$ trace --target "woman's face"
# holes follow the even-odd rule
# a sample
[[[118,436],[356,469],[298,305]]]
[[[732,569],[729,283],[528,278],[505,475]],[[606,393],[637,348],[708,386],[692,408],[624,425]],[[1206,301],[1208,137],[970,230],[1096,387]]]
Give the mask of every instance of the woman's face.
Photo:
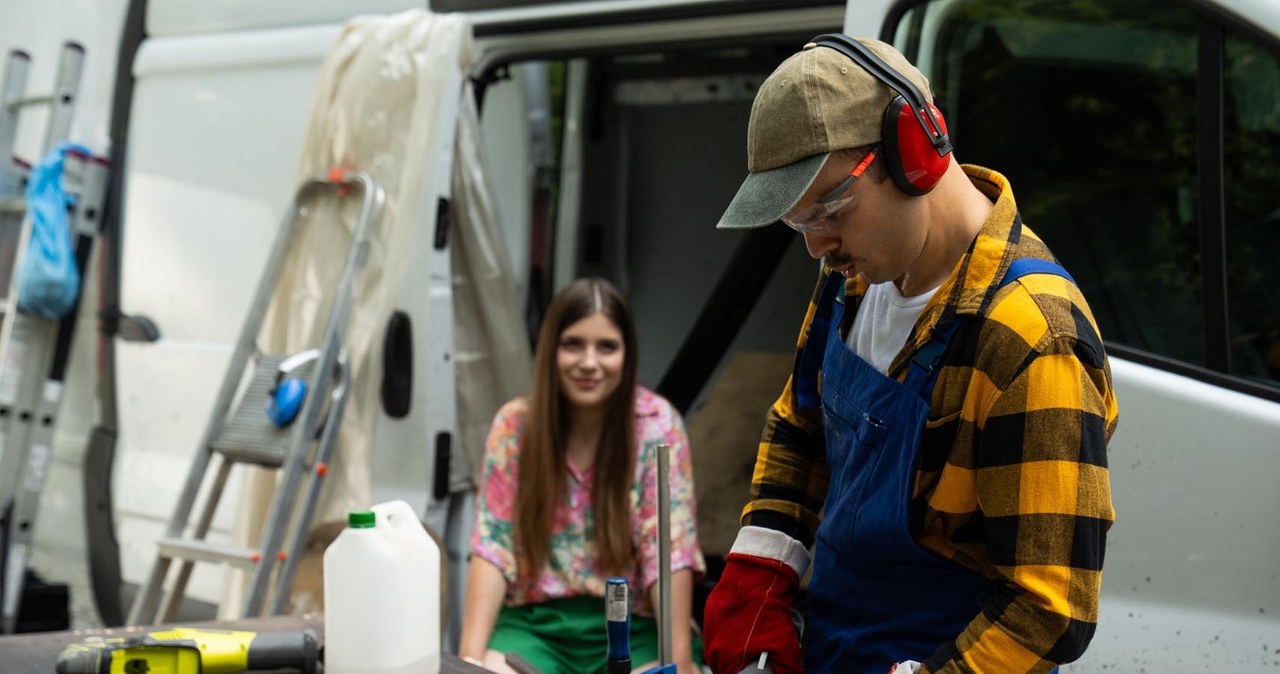
[[[563,395],[571,406],[579,408],[591,408],[603,405],[618,388],[625,360],[625,348],[622,334],[615,324],[602,313],[594,313],[571,324],[560,334],[557,351],[557,363]]]

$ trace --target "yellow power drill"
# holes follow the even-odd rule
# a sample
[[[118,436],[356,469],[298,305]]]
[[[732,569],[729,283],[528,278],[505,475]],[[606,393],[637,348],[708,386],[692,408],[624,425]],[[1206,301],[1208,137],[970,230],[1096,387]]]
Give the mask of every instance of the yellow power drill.
[[[271,633],[191,628],[176,628],[133,636],[103,638],[93,637],[67,647],[59,655],[56,665],[57,674],[234,674],[257,671],[295,670],[304,674],[315,674],[320,657],[317,639],[311,630]]]

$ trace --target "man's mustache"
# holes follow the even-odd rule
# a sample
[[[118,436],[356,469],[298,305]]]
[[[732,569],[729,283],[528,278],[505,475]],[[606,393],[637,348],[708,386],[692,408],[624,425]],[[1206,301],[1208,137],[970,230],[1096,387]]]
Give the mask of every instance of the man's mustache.
[[[855,263],[855,259],[851,256],[833,253],[824,256],[823,260],[827,267],[833,269],[845,267]]]

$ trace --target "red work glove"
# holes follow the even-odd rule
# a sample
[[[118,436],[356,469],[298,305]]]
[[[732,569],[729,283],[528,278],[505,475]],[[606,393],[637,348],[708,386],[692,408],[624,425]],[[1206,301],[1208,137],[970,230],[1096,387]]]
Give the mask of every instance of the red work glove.
[[[754,527],[744,527],[727,557],[724,571],[710,594],[705,607],[703,637],[706,662],[714,674],[738,674],[750,664],[756,663],[762,653],[769,652],[768,664],[776,674],[803,674],[798,630],[791,615],[792,600],[801,574],[808,564],[808,553],[798,542],[781,532]]]

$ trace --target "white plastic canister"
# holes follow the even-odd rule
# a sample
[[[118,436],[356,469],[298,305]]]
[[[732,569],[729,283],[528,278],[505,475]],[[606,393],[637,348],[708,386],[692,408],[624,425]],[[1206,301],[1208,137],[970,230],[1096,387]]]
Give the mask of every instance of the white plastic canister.
[[[440,551],[412,508],[405,501],[397,500],[373,506],[370,512],[350,512],[348,526],[328,548],[324,556],[325,637],[324,658],[326,674],[438,674],[440,667]]]

